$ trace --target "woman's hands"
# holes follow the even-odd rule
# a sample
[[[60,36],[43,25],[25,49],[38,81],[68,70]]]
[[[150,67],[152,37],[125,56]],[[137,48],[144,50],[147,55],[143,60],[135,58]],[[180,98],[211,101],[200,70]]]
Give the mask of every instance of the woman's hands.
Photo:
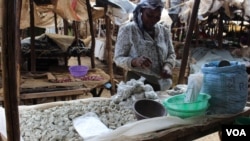
[[[142,56],[132,59],[131,63],[132,67],[140,67],[144,69],[148,68],[152,65],[152,61],[147,57],[143,56]],[[172,72],[171,68],[167,65],[166,64],[163,68],[163,71],[162,69],[160,76],[161,74],[161,78],[172,78]]]
[[[161,77],[164,78],[172,78],[172,71],[168,65],[165,65],[161,73]]]
[[[134,67],[149,68],[152,64],[152,62],[148,57],[142,56],[135,58],[131,61],[131,65]]]

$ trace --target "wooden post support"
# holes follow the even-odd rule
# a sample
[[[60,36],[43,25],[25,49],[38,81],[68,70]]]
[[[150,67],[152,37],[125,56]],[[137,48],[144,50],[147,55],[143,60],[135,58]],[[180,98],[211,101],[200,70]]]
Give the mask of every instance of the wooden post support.
[[[195,36],[196,40],[194,48],[195,46],[196,48],[199,44],[200,37],[199,36],[199,25],[197,20],[196,19],[195,26]]]
[[[189,53],[189,49],[190,43],[192,39],[192,36],[194,28],[196,21],[198,10],[200,2],[200,0],[195,0],[194,5],[192,11],[191,18],[189,24],[188,30],[185,41],[183,55],[182,59],[180,72],[179,75],[178,84],[183,84],[184,82],[184,77],[187,64]]]
[[[3,67],[2,71],[3,83],[4,103],[6,120],[7,133],[7,137],[8,141],[20,141],[20,137],[19,116],[18,105],[19,85],[20,69],[19,59],[20,55],[20,17],[22,0],[3,0],[3,12],[1,12],[3,19],[3,40],[2,51]]]
[[[246,32],[248,32],[248,36],[247,45],[250,46],[250,25],[246,25],[249,27],[247,27],[248,31]],[[250,23],[250,19],[248,22]]]
[[[219,11],[220,15],[219,13],[219,27],[217,36],[218,40],[218,46],[221,50],[223,43],[222,45],[223,41],[223,25],[224,27],[223,22],[223,12],[224,12],[221,8]]]
[[[57,15],[58,14],[54,13],[54,17],[55,29],[55,33],[58,34],[58,26],[57,19]]]
[[[115,92],[115,84],[114,80],[113,67],[113,59],[112,46],[111,31],[111,22],[110,18],[106,15],[105,16],[106,32],[106,46],[108,54],[108,65],[109,69],[110,81],[112,85],[111,90],[111,94],[112,96]],[[104,13],[108,12],[107,11],[107,6],[105,6],[105,10],[104,10],[105,12]]]
[[[88,14],[88,18],[90,30],[91,38],[91,64],[92,68],[95,68],[95,58],[94,54],[95,46],[95,36],[93,24],[92,13],[90,2],[89,0],[86,0],[87,10]]]
[[[64,31],[64,35],[68,35],[68,28],[69,30],[68,25],[69,25],[67,20],[65,19],[63,19],[63,23]]]
[[[31,66],[30,65],[31,71],[31,72],[35,72],[36,70],[36,61],[35,46],[35,33],[34,29],[35,31],[34,27],[35,29],[34,19],[35,21],[34,16],[34,4],[33,0],[30,0],[30,39],[31,37],[30,41],[31,39],[30,50],[30,56],[31,54],[30,58]]]

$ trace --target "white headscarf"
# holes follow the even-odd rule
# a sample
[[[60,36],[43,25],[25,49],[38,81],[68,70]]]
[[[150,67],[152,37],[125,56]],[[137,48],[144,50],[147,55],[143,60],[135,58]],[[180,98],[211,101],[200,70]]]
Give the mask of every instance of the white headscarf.
[[[142,8],[149,8],[154,9],[160,7],[162,7],[163,9],[164,5],[164,1],[162,0],[141,0],[138,5],[142,5]]]

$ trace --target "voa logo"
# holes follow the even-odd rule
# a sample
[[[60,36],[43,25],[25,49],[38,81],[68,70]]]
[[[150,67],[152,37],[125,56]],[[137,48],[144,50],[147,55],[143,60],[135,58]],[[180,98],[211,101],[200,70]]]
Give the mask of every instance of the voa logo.
[[[226,129],[226,132],[228,136],[246,136],[246,133],[244,129]]]

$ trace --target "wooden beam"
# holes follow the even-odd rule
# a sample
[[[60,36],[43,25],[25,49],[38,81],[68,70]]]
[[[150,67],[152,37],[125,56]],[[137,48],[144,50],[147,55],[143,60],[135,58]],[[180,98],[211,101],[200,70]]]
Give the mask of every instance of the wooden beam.
[[[249,24],[247,30],[248,28],[248,37],[247,44],[250,48],[250,26]],[[250,23],[250,19],[248,22]]]
[[[87,93],[90,92],[91,89],[89,88],[82,88],[78,89],[70,90],[59,91],[43,92],[31,93],[21,94],[20,97],[21,100],[30,99],[35,99],[49,97],[58,97],[67,96],[82,95]]]
[[[112,96],[115,92],[115,84],[114,80],[113,65],[113,59],[112,46],[111,31],[111,22],[110,18],[106,15],[105,14],[105,18],[106,32],[106,45],[108,56],[108,64],[110,79],[111,84],[112,84],[111,90],[111,94]],[[107,11],[107,6],[105,6],[105,11],[104,13],[108,12]]]
[[[30,42],[31,40],[30,47],[30,59],[31,65],[30,63],[31,72],[35,72],[36,70],[36,61],[35,46],[35,28],[34,30],[35,26],[34,21],[35,20],[34,17],[34,4],[33,0],[30,0],[30,4],[29,2],[30,6],[30,39],[31,37]]]
[[[192,36],[195,25],[197,17],[198,10],[200,2],[200,0],[195,0],[194,5],[192,11],[191,18],[190,20],[188,29],[185,41],[183,55],[182,59],[180,72],[179,75],[178,84],[183,84],[184,82],[184,77],[187,64],[189,53],[189,48],[192,38]]]
[[[223,41],[223,27],[224,29],[223,20],[223,12],[224,12],[221,8],[219,11],[219,27],[217,36],[218,40],[218,46],[221,50],[223,43],[222,45]]]
[[[74,34],[75,38],[72,44],[71,45],[75,44],[75,45],[79,46],[79,22],[77,21],[73,21],[73,26]],[[81,56],[80,58],[81,54],[79,54],[78,53],[77,58],[78,65],[81,65]]]
[[[93,24],[92,13],[91,4],[90,6],[90,1],[88,0],[86,0],[87,10],[88,14],[88,18],[90,30],[91,38],[91,57],[90,55],[91,59],[91,64],[92,68],[95,68],[95,58],[94,54],[95,46],[95,36]]]
[[[64,35],[68,35],[68,31],[69,27],[68,25],[69,25],[68,21],[65,19],[63,19],[63,23],[64,31]]]
[[[172,141],[184,141],[182,140],[189,141],[194,140],[204,136],[208,135],[217,131],[221,131],[222,124],[223,125],[233,125],[235,121],[236,118],[243,116],[249,117],[250,115],[250,110],[248,107],[248,109],[241,112],[237,114],[234,114],[231,116],[226,117],[222,118],[213,118],[213,116],[211,116],[207,115],[206,119],[203,124],[195,124],[184,126],[176,127],[168,129],[170,130],[161,131],[159,134],[160,137],[156,139],[158,140],[156,141],[161,141],[165,140]],[[143,140],[146,141],[150,141],[148,140]]]
[[[2,48],[3,70],[2,74],[3,79],[3,83],[4,103],[6,120],[7,134],[8,141],[19,141],[20,139],[19,116],[18,106],[19,82],[18,77],[19,79],[20,73],[19,57],[20,55],[20,17],[22,0],[4,0],[3,3],[3,12],[1,12],[1,13],[3,17],[3,42]]]
[[[55,29],[55,33],[58,34],[58,26],[57,19],[57,15],[58,14],[54,13],[54,17]]]

